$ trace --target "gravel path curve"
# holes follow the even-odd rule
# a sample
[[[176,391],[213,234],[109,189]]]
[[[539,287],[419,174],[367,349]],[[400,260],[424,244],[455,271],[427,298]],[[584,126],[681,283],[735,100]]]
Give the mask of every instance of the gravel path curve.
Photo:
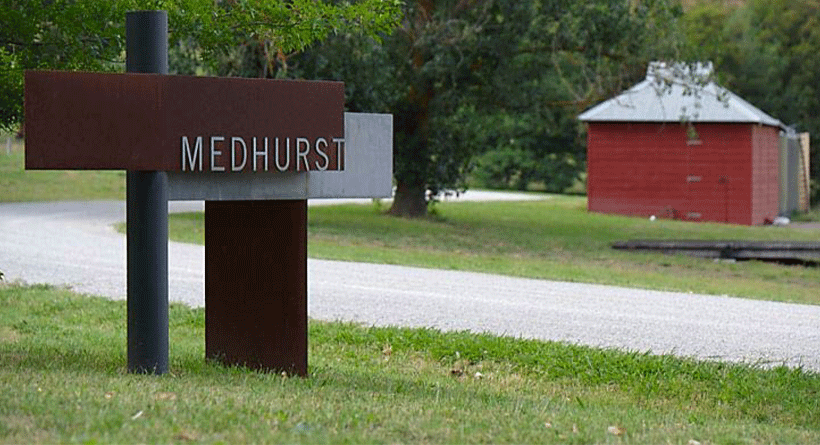
[[[447,330],[467,330],[624,349],[721,360],[800,366],[820,372],[820,307],[691,294],[639,290],[616,287],[515,278],[476,273],[310,259],[309,264],[309,316],[314,319],[356,321],[370,325],[428,326]],[[0,268],[9,280],[71,286],[75,291],[121,299],[125,297],[125,238],[110,226],[125,219],[125,207],[123,202],[0,203]],[[169,247],[169,299],[196,307],[204,303],[204,247],[170,242]],[[172,202],[171,211],[202,209],[202,202]]]

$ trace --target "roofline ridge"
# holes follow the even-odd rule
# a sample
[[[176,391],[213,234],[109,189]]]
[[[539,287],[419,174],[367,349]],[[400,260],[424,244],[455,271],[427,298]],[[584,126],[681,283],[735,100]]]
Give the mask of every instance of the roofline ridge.
[[[660,68],[667,67],[666,62],[651,62],[647,70],[647,77],[623,92],[588,109],[578,115],[578,119],[585,122],[675,122],[712,123],[725,122],[748,123],[785,127],[781,122],[716,82],[711,78],[712,68],[711,62],[694,66],[681,62],[674,67],[679,70],[702,69],[693,77],[671,75],[659,77],[653,74]],[[652,87],[651,92],[646,89]],[[727,109],[722,111],[718,107]]]

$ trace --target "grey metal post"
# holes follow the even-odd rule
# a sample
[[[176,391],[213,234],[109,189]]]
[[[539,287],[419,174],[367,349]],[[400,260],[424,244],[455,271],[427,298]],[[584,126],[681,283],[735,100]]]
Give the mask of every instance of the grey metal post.
[[[127,348],[129,372],[162,374],[168,371],[168,212],[168,181],[166,172],[146,171],[127,171]],[[126,13],[126,72],[168,74],[168,62],[167,13],[163,11],[136,11]]]

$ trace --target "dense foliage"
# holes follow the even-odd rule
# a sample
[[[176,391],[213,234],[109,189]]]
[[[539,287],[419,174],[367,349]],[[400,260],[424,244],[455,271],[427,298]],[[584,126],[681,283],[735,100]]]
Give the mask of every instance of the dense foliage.
[[[291,70],[303,76],[344,80],[348,87],[348,107],[355,110],[392,112],[395,119],[394,173],[397,187],[392,214],[416,216],[425,215],[429,201],[441,190],[463,188],[468,172],[474,168],[487,185],[524,187],[536,181],[551,191],[563,191],[585,168],[585,145],[583,129],[574,118],[583,109],[623,89],[642,77],[650,59],[677,57],[681,38],[675,31],[681,11],[674,0],[628,2],[621,0],[599,0],[580,2],[569,0],[530,1],[496,0],[457,1],[449,0],[428,1],[418,0],[407,3],[400,29],[380,42],[340,35],[290,61]]]
[[[354,4],[331,4],[309,0],[269,1],[265,0],[4,0],[0,3],[0,127],[9,128],[21,122],[23,107],[23,69],[51,69],[105,71],[122,70],[124,66],[124,16],[128,10],[159,9],[168,11],[171,48],[185,47],[189,49],[187,64],[212,69],[238,47],[254,46],[271,55],[299,50],[336,32],[354,32],[374,35],[392,29],[398,18],[398,5],[396,1],[362,0]],[[176,50],[175,62],[185,60]],[[189,42],[196,42],[193,49]]]

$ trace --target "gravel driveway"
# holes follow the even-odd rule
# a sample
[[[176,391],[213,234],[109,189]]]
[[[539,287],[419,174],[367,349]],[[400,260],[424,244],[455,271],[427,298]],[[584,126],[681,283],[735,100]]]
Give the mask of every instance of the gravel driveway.
[[[426,326],[449,330],[466,330],[657,353],[670,353],[698,358],[800,366],[820,372],[820,307],[691,294],[650,291],[595,285],[515,278],[476,273],[310,259],[309,264],[309,316],[314,319],[355,321],[370,325]],[[0,203],[0,268],[9,280],[72,286],[75,291],[121,299],[125,296],[125,238],[110,226],[125,219],[125,207],[123,202]],[[195,307],[204,304],[204,247],[169,242],[169,299]],[[172,202],[172,211],[202,209],[202,202]]]

